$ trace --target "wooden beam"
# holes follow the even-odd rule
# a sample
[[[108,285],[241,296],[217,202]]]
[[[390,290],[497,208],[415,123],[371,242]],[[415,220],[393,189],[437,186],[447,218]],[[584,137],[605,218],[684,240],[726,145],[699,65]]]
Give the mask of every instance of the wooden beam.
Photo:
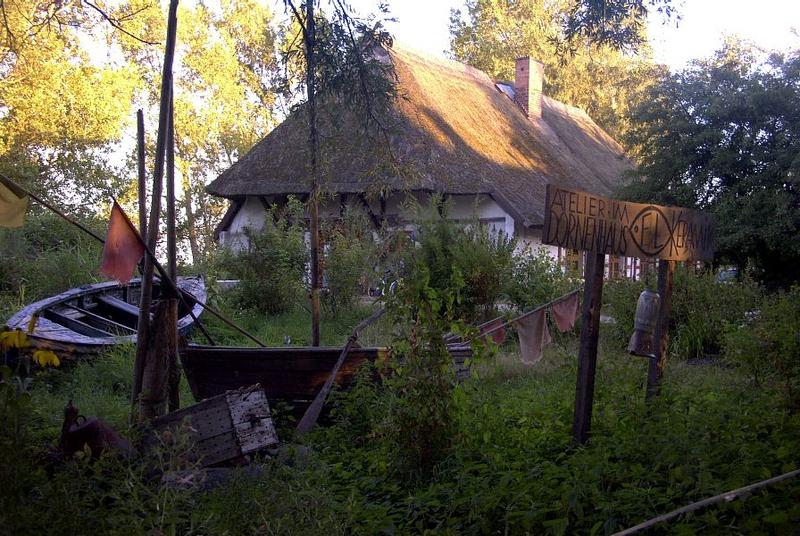
[[[137,165],[138,185],[139,217],[139,232],[142,236],[146,236],[147,217],[146,204],[146,179],[145,156],[145,139],[143,111],[140,108],[137,112]]]
[[[575,407],[572,433],[573,443],[581,445],[587,442],[590,434],[597,356],[600,311],[602,302],[602,291],[605,255],[588,252],[587,257],[585,276],[580,345],[579,349]]]
[[[77,319],[75,319],[51,309],[45,309],[44,312],[43,317],[47,319],[63,326],[82,335],[93,337],[111,338],[115,335],[99,329]]]
[[[136,331],[132,328],[96,314],[90,311],[80,307],[68,304],[60,304],[75,311],[86,317],[87,322],[86,323],[91,325],[98,324],[97,328],[112,332],[118,332],[117,335],[135,335]]]

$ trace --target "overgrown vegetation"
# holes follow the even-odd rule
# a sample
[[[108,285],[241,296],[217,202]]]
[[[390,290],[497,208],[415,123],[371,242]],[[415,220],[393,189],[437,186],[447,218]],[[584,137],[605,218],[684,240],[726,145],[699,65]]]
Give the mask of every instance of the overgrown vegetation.
[[[738,324],[745,321],[748,314],[758,310],[762,297],[762,292],[756,284],[746,278],[735,284],[718,282],[712,272],[697,274],[690,268],[678,266],[675,274],[669,339],[671,355],[687,358],[701,358],[709,355],[719,356],[722,348],[726,323]],[[644,281],[618,280],[607,282],[604,287],[603,299],[607,312],[615,321],[605,330],[620,348],[626,345],[632,332],[636,305],[639,294],[646,288],[657,290],[656,272],[652,270]]]
[[[0,257],[0,313],[5,319],[18,308],[28,303],[73,287],[92,282],[96,279],[102,248],[101,244],[81,231],[67,224],[61,218],[49,213],[41,213],[30,211],[25,226],[19,229],[0,229],[0,249],[3,253]],[[103,233],[104,223],[99,220],[85,222],[99,234]]]
[[[304,279],[308,255],[304,238],[305,230],[304,207],[296,198],[290,198],[285,207],[271,206],[265,216],[262,229],[256,230],[245,228],[246,244],[237,244],[244,249],[224,250],[220,258],[220,266],[240,282],[234,291],[236,299],[242,307],[273,314],[284,312],[304,302]]]
[[[765,382],[775,383],[782,393],[787,407],[794,413],[800,412],[800,287],[795,286],[789,291],[770,296],[760,304],[760,309],[752,311],[744,318],[737,321],[727,322],[724,343],[725,354],[736,363],[743,365],[758,387]]]

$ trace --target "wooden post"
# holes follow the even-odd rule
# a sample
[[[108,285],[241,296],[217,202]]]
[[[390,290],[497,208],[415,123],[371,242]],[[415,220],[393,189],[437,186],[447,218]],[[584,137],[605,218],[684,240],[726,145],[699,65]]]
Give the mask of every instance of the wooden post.
[[[143,111],[140,108],[137,112],[137,160],[138,182],[139,221],[139,232],[142,237],[147,237],[146,228],[147,219],[146,202],[146,179],[145,156],[145,139]]]
[[[141,421],[147,421],[166,414],[168,406],[169,376],[170,356],[168,350],[171,338],[175,338],[175,343],[177,347],[177,337],[173,337],[173,331],[165,327],[172,323],[176,323],[176,318],[172,316],[171,300],[166,299],[159,302],[155,312],[153,324],[157,329],[152,329],[152,334],[148,341],[147,355],[143,372],[142,387],[139,399],[139,412],[138,416]],[[176,307],[173,312],[177,313]]]
[[[175,172],[174,107],[173,103],[174,91],[171,84],[167,132],[167,151],[166,155],[167,165],[167,183],[166,188],[168,273],[171,280],[177,282],[177,248],[176,225]],[[165,321],[162,325],[168,332],[166,336],[168,371],[169,412],[180,409],[180,397],[179,393],[180,377],[180,370],[178,360],[178,334],[177,330],[178,312],[178,296],[172,294],[166,301]]]
[[[668,355],[668,336],[675,267],[676,261],[659,260],[658,274],[658,291],[661,301],[654,336],[655,357],[649,361],[646,394],[646,401],[651,401],[653,397],[659,394],[664,370]]]
[[[578,361],[575,407],[573,426],[573,444],[586,444],[590,434],[597,355],[600,313],[602,301],[602,290],[605,259],[605,254],[588,252],[586,256],[584,294],[583,300],[581,334]]]
[[[152,204],[150,214],[146,244],[149,252],[155,252],[158,234],[166,142],[166,131],[169,109],[169,103],[172,81],[172,68],[176,38],[178,0],[170,0],[167,27],[167,35],[161,85],[159,121],[153,179]],[[142,390],[142,384],[148,352],[150,336],[150,313],[154,260],[148,253],[145,258],[142,280],[139,317],[137,328],[137,344],[132,393],[132,404],[135,404]]]

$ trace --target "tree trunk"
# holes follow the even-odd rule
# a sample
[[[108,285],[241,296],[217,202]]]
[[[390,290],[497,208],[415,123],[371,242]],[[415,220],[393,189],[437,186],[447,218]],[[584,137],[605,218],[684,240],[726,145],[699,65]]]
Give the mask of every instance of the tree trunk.
[[[312,178],[312,184],[309,201],[311,256],[311,313],[312,327],[311,340],[312,346],[320,346],[320,292],[321,272],[320,268],[319,219],[318,206],[319,190],[318,147],[316,107],[315,68],[315,33],[314,0],[306,0],[306,27],[305,44],[307,67],[306,77],[309,136],[308,140]]]

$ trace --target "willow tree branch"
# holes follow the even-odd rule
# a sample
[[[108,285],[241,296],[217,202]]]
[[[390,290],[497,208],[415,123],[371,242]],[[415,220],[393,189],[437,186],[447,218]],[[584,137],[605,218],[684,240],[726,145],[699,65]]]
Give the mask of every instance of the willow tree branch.
[[[110,25],[124,34],[144,44],[151,45],[157,45],[161,43],[146,40],[134,35],[122,27],[118,20],[112,17],[105,11],[97,5],[88,0],[83,0],[84,3],[102,16]]]

